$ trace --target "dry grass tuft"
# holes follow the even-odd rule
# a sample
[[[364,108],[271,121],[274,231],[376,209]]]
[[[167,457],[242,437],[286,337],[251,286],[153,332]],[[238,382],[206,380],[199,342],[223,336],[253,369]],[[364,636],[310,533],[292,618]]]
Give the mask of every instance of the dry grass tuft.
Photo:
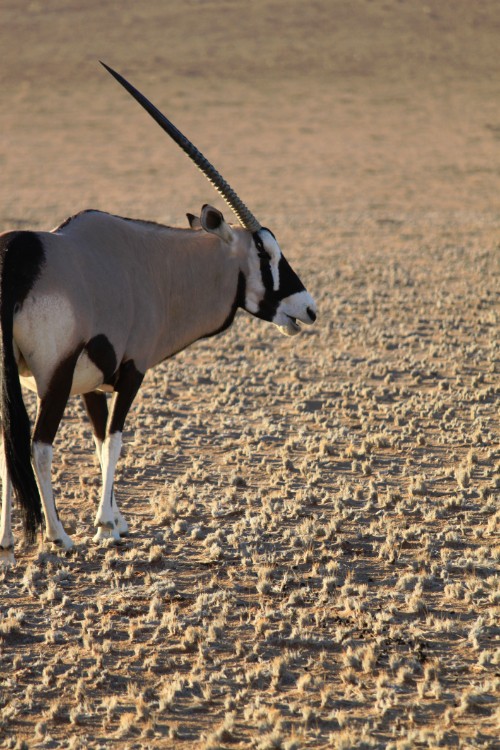
[[[147,374],[128,419],[114,488],[131,533],[121,544],[94,545],[90,538],[101,479],[82,399],[71,398],[55,444],[54,487],[61,519],[72,532],[76,548],[70,555],[53,546],[28,547],[21,542],[20,513],[14,510],[17,565],[0,570],[0,748],[169,748],[338,749],[495,748],[498,741],[498,577],[500,520],[498,282],[499,193],[498,2],[449,2],[291,3],[284,0],[225,3],[214,24],[215,3],[159,2],[110,4],[67,1],[50,13],[41,2],[2,4],[0,184],[2,229],[43,228],[86,206],[176,225],[210,198],[210,188],[164,138],[138,134],[147,124],[89,59],[88,39],[111,60],[127,60],[130,76],[222,161],[239,172],[244,198],[276,233],[288,257],[318,301],[319,321],[292,340],[241,311],[225,335],[202,340]],[[37,399],[25,394],[31,417]]]

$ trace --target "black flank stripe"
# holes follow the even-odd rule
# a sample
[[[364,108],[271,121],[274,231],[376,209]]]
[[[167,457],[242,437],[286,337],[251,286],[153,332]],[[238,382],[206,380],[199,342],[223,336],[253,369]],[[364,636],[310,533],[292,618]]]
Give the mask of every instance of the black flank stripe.
[[[104,383],[108,385],[114,385],[114,378],[117,368],[117,360],[115,350],[107,337],[103,334],[99,334],[92,338],[86,345],[85,349],[89,358],[98,369],[103,373]]]

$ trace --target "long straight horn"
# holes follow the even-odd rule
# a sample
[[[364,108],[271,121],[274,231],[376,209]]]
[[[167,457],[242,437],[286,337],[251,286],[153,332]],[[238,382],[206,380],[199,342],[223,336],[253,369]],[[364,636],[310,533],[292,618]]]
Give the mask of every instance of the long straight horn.
[[[226,181],[206,158],[173,124],[169,119],[165,116],[143,95],[121,75],[101,61],[103,66],[136,100],[153,118],[162,128],[184,151],[198,167],[224,199],[235,214],[242,226],[252,232],[257,231],[261,228],[260,224]]]

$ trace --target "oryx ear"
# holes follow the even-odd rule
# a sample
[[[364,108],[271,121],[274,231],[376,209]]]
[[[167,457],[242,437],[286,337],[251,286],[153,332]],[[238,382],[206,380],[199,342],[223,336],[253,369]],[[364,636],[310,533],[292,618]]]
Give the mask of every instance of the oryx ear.
[[[230,226],[226,223],[222,214],[219,210],[207,204],[205,204],[202,209],[200,217],[200,222],[203,229],[220,237],[225,242],[229,244],[232,242],[233,236],[233,232]]]
[[[200,219],[196,216],[190,213],[186,214],[191,229],[201,229],[202,227]]]

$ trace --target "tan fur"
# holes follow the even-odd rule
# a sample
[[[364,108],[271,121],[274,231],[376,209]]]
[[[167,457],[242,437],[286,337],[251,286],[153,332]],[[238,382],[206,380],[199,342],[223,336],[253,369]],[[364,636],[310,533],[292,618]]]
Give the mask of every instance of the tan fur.
[[[14,338],[25,368],[23,375],[34,375],[38,392],[42,396],[56,365],[80,344],[103,333],[114,347],[118,363],[132,358],[137,369],[143,372],[201,337],[208,335],[221,327],[229,315],[235,298],[240,270],[246,270],[249,234],[239,227],[230,227],[231,244],[206,231],[170,228],[148,223],[127,220],[100,212],[86,212],[73,219],[59,230],[39,234],[46,254],[46,263],[29,297],[15,317]],[[98,386],[95,375],[82,354],[73,383],[73,392],[85,392]],[[84,364],[89,373],[89,380],[83,371]]]

